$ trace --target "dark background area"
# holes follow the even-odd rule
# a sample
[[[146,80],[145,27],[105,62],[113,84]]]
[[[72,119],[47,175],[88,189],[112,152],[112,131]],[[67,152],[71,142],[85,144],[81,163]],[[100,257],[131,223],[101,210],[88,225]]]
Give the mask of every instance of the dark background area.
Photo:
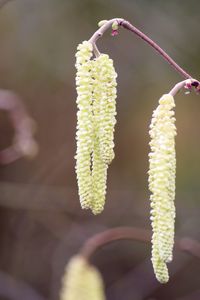
[[[12,0],[0,9],[0,88],[10,90],[19,95],[31,116],[37,124],[36,139],[39,145],[39,153],[32,161],[22,158],[10,164],[0,166],[0,300],[16,299],[29,300],[58,300],[62,274],[66,264],[72,255],[76,254],[86,239],[96,233],[106,229],[118,226],[132,226],[150,229],[149,212],[149,195],[147,179],[149,142],[148,128],[152,113],[160,96],[168,91],[182,78],[148,46],[137,37],[122,29],[117,37],[111,37],[108,31],[98,43],[99,51],[109,54],[113,58],[118,75],[117,122],[115,136],[115,159],[109,168],[107,188],[107,199],[104,212],[98,216],[94,216],[89,212],[80,210],[74,166],[76,121],[75,56],[77,44],[89,38],[97,28],[97,24],[100,20],[121,17],[130,21],[154,40],[194,77],[198,78],[200,66],[199,12],[200,8],[200,1],[146,1],[117,0],[113,1],[89,0]],[[150,244],[142,244],[138,242],[122,241],[111,244],[100,251],[93,258],[94,263],[102,271],[108,300],[131,300],[135,299],[162,300],[188,300],[200,298],[200,260],[187,254],[176,251],[170,267],[170,282],[164,286],[156,282],[150,262]],[[178,133],[176,140],[177,160],[177,172],[176,205],[177,209],[176,236],[200,239],[200,141],[199,137],[200,103],[200,96],[193,93],[186,95],[182,92],[176,96],[176,122]],[[0,111],[0,146],[2,150],[12,142],[13,130],[5,113]]]

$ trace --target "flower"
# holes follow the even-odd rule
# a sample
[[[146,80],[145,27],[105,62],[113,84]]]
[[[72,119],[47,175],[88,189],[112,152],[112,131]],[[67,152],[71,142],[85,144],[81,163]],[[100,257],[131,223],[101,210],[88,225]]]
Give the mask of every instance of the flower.
[[[113,61],[105,54],[101,54],[98,58],[93,61],[92,70],[94,82],[93,83],[93,126],[94,138],[92,160],[92,177],[93,191],[92,210],[95,215],[99,213],[104,209],[106,191],[107,173],[108,166],[114,157],[114,141],[113,143],[114,135],[114,128],[116,121],[115,117],[116,113],[116,78],[117,76],[113,66]]]
[[[100,108],[100,104],[102,100],[102,92],[104,88],[100,73],[101,73],[101,60],[102,59],[98,58],[93,61],[93,69],[92,67],[94,81],[93,84],[93,142],[92,165],[92,180],[93,198],[91,207],[93,214],[99,214],[103,210],[105,202],[106,191],[107,173],[107,169],[108,167],[104,160],[102,159],[100,149],[100,142],[101,144],[99,129],[100,131],[101,113]]]
[[[151,202],[151,219],[153,232],[152,241],[152,259],[154,270],[156,274],[161,270],[165,270],[165,278],[167,278],[166,271],[163,263],[167,263],[171,261],[174,242],[174,233],[175,211],[174,201],[175,195],[175,173],[176,165],[175,142],[176,129],[175,124],[174,111],[172,110],[175,106],[174,99],[170,94],[165,94],[160,98],[158,108],[154,110],[150,128],[150,132],[151,141],[150,143],[151,151],[149,155],[149,188],[152,193],[150,198]]]
[[[117,31],[119,30],[115,30],[113,29],[111,33],[112,36],[117,36],[119,32]]]
[[[80,300],[78,299],[85,300],[105,300],[103,281],[101,276],[99,272],[95,267],[90,265],[82,256],[79,255],[72,257],[67,266],[64,275],[62,279],[62,285],[60,295],[60,300]]]
[[[77,74],[76,78],[77,94],[77,104],[78,108],[77,117],[77,135],[76,170],[81,206],[86,209],[90,208],[95,215],[103,211],[105,201],[108,163],[109,165],[114,157],[114,127],[116,123],[115,114],[116,116],[116,79],[117,75],[114,69],[112,60],[105,54],[101,54],[97,59],[91,59],[92,55],[92,46],[89,42],[85,41],[78,46],[78,50],[76,54],[76,62]]]
[[[97,81],[100,88],[100,106],[99,110],[100,115],[99,122],[99,130],[100,150],[102,159],[106,164],[110,164],[114,157],[114,129],[116,122],[116,103],[117,89],[116,91],[117,81],[116,83],[117,74],[115,71],[113,64],[113,60],[108,57],[110,56],[103,54],[98,57],[97,62],[99,66],[99,71]]]
[[[92,48],[92,44],[86,41],[85,40],[82,44],[78,45],[76,56],[76,64],[77,72],[76,76],[77,98],[77,104],[78,108],[77,117],[77,132],[76,137],[77,141],[76,164],[76,170],[79,192],[80,200],[82,208],[89,208],[91,203],[92,197],[91,167],[91,160],[92,146],[93,144],[92,139],[93,135],[92,120],[92,83],[91,66]]]

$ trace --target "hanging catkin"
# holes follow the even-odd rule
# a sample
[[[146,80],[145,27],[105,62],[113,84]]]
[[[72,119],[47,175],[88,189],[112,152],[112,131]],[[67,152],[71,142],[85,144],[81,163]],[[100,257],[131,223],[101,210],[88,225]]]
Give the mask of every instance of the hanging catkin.
[[[112,61],[107,54],[101,54],[98,58],[94,60],[92,69],[94,82],[93,83],[93,119],[94,139],[94,143],[92,159],[92,173],[93,191],[92,210],[95,215],[99,213],[104,209],[106,191],[107,173],[108,164],[110,164],[114,157],[114,128],[116,121],[115,117],[116,113],[116,79],[117,75],[114,69]]]
[[[88,208],[91,206],[92,196],[91,164],[91,156],[93,144],[92,109],[92,82],[93,80],[91,72],[92,44],[86,41],[82,42],[84,43],[78,45],[76,56],[76,64],[77,72],[76,76],[77,98],[77,105],[78,109],[77,116],[77,132],[76,137],[77,141],[76,164],[76,169],[78,185],[80,201],[82,208]]]
[[[105,202],[108,164],[110,164],[114,157],[114,128],[116,121],[115,117],[116,113],[116,79],[117,75],[114,69],[112,60],[105,54],[101,54],[97,59],[92,59],[92,43],[85,41],[78,46],[76,56],[76,64],[77,72],[76,79],[78,112],[77,113],[77,137],[76,169],[80,200],[82,208],[91,209],[94,214],[102,212]]]
[[[100,151],[100,132],[99,134],[101,123],[100,125],[101,119],[101,110],[100,112],[102,96],[104,89],[103,83],[101,77],[101,56],[93,61],[92,69],[93,77],[93,142],[92,165],[92,185],[93,195],[91,209],[94,214],[99,214],[103,210],[105,202],[106,191],[107,175],[107,171],[108,167],[104,160],[102,159]]]
[[[62,279],[62,286],[60,296],[60,300],[100,300],[105,300],[103,280],[99,272],[96,268],[92,266],[81,256],[77,255],[72,258],[68,264],[64,275]]]
[[[113,60],[109,58],[108,54],[103,54],[97,59],[98,61],[100,71],[99,76],[99,81],[101,84],[101,90],[100,109],[99,132],[100,146],[100,150],[102,159],[106,164],[110,164],[114,157],[114,129],[116,122],[116,103],[117,89],[116,91],[117,81],[116,83],[117,74],[114,68],[113,64]]]
[[[172,110],[175,106],[174,99],[170,94],[165,94],[160,98],[158,107],[153,113],[150,130],[151,143],[150,141],[151,152],[149,155],[149,188],[152,194],[150,199],[151,201],[151,217],[153,233],[152,240],[152,260],[155,273],[158,280],[162,282],[168,281],[168,274],[165,263],[172,261],[172,253],[174,242],[174,230],[175,208],[174,204],[175,190],[175,170],[176,166],[175,143],[176,128],[175,125],[174,111]]]

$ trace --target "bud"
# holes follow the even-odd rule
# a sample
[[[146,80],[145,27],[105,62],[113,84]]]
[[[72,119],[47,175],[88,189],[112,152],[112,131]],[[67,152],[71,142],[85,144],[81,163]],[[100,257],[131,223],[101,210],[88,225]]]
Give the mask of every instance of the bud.
[[[175,142],[176,129],[175,124],[174,111],[172,110],[175,106],[173,96],[166,94],[161,97],[158,107],[153,113],[150,129],[151,142],[150,143],[151,151],[149,155],[149,188],[152,193],[150,198],[151,202],[151,217],[153,233],[152,242],[152,259],[155,273],[158,274],[155,266],[159,266],[159,270],[164,268],[162,263],[167,263],[171,261],[174,242],[174,233],[175,211],[174,201],[175,195],[175,179],[176,165]]]
[[[119,26],[117,21],[114,21],[112,24],[112,29],[117,31]]]
[[[62,284],[60,296],[60,300],[99,300],[105,300],[103,281],[99,272],[96,268],[90,265],[83,257],[79,256],[74,256],[67,265],[65,273],[62,279]]]
[[[98,23],[98,27],[102,27],[103,25],[107,23],[107,20],[102,20]]]

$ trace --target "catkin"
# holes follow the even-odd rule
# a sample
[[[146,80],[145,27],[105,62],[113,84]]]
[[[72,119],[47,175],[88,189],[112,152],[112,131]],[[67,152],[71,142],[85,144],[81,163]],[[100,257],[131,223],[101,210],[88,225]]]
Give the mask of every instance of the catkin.
[[[102,54],[97,60],[100,68],[99,77],[99,85],[101,85],[100,113],[99,128],[100,150],[101,155],[102,159],[106,164],[110,164],[114,158],[114,129],[116,122],[116,102],[117,90],[116,92],[117,81],[116,83],[117,74],[115,71],[113,64],[113,60],[109,58],[108,54]]]
[[[170,94],[165,94],[160,98],[158,107],[153,113],[153,115],[150,127],[150,133],[151,141],[150,143],[151,151],[149,155],[149,188],[152,194],[150,198],[151,202],[151,217],[153,233],[152,240],[152,259],[153,265],[157,278],[161,278],[161,270],[162,268],[165,280],[159,280],[166,283],[168,276],[166,270],[165,263],[171,262],[174,242],[174,232],[175,210],[174,202],[175,194],[175,170],[176,166],[175,143],[176,128],[175,125],[174,111],[172,110],[175,106],[174,99]]]
[[[91,206],[92,196],[91,164],[91,156],[93,144],[92,137],[93,137],[92,116],[92,83],[91,66],[92,48],[92,44],[86,41],[78,46],[76,56],[76,64],[77,72],[76,76],[77,98],[77,104],[78,108],[77,117],[77,132],[76,137],[77,141],[76,164],[76,169],[78,185],[80,201],[82,208],[88,208]]]
[[[107,172],[108,167],[104,160],[102,159],[100,149],[100,145],[101,141],[100,138],[101,114],[101,107],[102,93],[104,89],[101,78],[101,56],[93,61],[93,69],[92,67],[94,81],[93,82],[93,135],[94,133],[93,140],[92,167],[92,186],[93,190],[92,211],[95,214],[99,214],[104,208],[106,192]]]
[[[72,258],[66,268],[65,273],[62,279],[62,285],[60,295],[60,300],[105,300],[103,280],[99,272],[96,268],[92,266],[82,257],[77,255]]]
[[[116,123],[116,79],[117,75],[114,69],[112,60],[105,54],[101,54],[97,59],[92,59],[92,43],[85,41],[78,46],[76,56],[76,64],[77,72],[76,79],[78,112],[77,113],[77,136],[76,169],[79,193],[80,200],[82,208],[86,209],[90,208],[95,215],[103,211],[105,202],[106,192],[107,172],[108,166],[114,158],[114,127]]]

